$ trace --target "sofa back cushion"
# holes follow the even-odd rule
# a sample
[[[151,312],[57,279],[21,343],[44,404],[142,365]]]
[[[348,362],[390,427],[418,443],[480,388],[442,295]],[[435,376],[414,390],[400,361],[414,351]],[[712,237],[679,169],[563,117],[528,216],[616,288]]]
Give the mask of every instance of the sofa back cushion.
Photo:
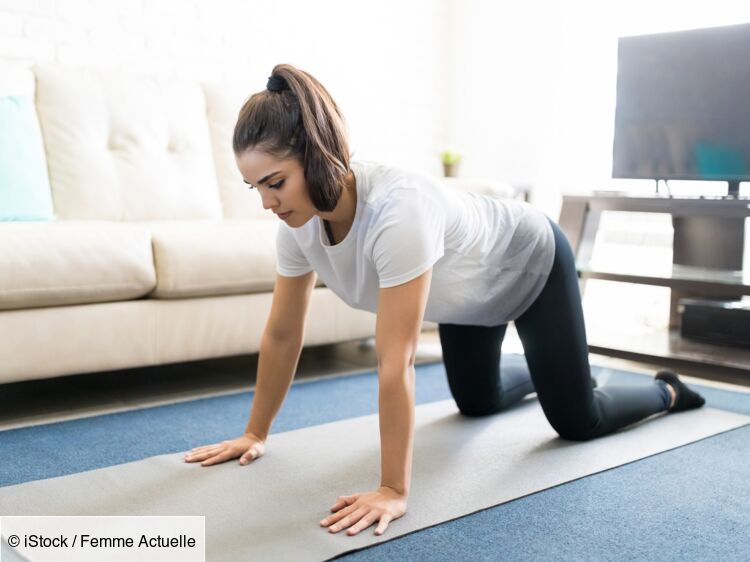
[[[34,77],[30,70],[22,64],[2,61],[0,65],[0,221],[29,221],[50,220],[54,218],[53,208],[43,144],[34,102]]]
[[[233,134],[239,112],[245,101],[255,92],[265,88],[265,84],[225,83],[207,83],[203,84],[207,105],[207,112],[217,176],[225,218],[238,219],[263,219],[274,220],[275,216],[269,211],[263,209],[262,202],[257,190],[251,189],[244,183],[236,164],[232,146]]]
[[[172,78],[134,75],[112,70],[82,69],[49,64],[33,66],[37,82],[37,109],[45,144],[50,180],[57,218],[64,219],[143,220],[151,219],[222,218],[221,205],[211,151],[203,91],[199,84]]]

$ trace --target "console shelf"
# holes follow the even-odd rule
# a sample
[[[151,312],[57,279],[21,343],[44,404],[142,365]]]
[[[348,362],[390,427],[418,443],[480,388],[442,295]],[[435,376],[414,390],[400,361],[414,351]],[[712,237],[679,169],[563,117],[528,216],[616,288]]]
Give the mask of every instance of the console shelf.
[[[590,264],[576,264],[580,279],[596,279],[658,286],[681,289],[692,291],[710,291],[714,292],[726,289],[728,294],[736,294],[738,290],[745,294],[750,294],[750,272],[705,268],[673,264],[666,268],[659,270],[650,269],[639,271],[633,268],[629,271],[621,270],[612,267],[594,266]]]
[[[658,364],[675,369],[686,367],[705,366],[714,372],[719,371],[746,376],[750,374],[750,351],[737,347],[713,345],[682,338],[678,329],[665,328],[658,330],[645,330],[640,334],[622,334],[608,333],[598,330],[589,336],[589,351],[594,353],[636,361]]]
[[[745,217],[750,217],[750,197],[704,198],[636,197],[606,194],[587,195],[564,196],[559,223],[574,250],[582,293],[587,279],[596,279],[668,287],[671,293],[669,326],[661,330],[646,329],[616,333],[602,327],[589,331],[589,350],[593,353],[658,364],[674,368],[686,367],[729,372],[750,378],[750,349],[698,342],[681,337],[678,301],[685,297],[700,297],[733,300],[750,294],[750,272],[742,270]],[[671,214],[674,229],[673,262],[659,269],[640,270],[637,266],[626,269],[607,267],[592,262],[593,246],[603,211],[650,212]]]

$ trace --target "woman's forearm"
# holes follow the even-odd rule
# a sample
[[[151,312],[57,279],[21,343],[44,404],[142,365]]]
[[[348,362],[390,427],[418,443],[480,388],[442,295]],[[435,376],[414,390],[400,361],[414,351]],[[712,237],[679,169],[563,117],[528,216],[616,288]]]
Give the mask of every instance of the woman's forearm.
[[[291,385],[302,349],[302,337],[279,339],[265,333],[262,337],[258,360],[258,365],[255,390],[249,422],[246,427],[246,432],[250,432],[266,441],[273,420],[280,408]]]
[[[386,486],[408,495],[410,486],[413,445],[415,406],[415,370],[413,366],[380,366],[388,372],[380,372],[379,403],[379,413],[381,444],[381,486]]]

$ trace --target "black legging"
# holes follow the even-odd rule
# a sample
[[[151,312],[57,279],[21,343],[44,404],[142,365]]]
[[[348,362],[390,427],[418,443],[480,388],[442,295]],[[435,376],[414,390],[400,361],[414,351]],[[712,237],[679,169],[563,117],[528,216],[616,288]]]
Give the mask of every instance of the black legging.
[[[665,383],[657,381],[639,386],[608,386],[592,389],[586,336],[579,284],[572,247],[558,225],[548,218],[553,228],[556,248],[552,270],[543,290],[527,311],[514,321],[523,346],[528,368],[504,368],[500,375],[501,346],[508,323],[493,327],[449,324],[439,324],[439,333],[450,390],[461,413],[470,416],[482,416],[498,412],[535,391],[542,408],[551,425],[562,438],[579,441],[606,435],[635,422],[668,409],[670,394]]]

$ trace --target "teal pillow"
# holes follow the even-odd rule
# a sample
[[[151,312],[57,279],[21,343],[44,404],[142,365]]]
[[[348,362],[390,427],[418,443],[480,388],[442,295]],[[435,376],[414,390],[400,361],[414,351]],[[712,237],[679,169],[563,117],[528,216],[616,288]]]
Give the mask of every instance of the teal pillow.
[[[33,99],[29,96],[0,96],[0,221],[23,221],[52,220],[54,216],[50,186],[44,156],[44,150],[35,111]]]

